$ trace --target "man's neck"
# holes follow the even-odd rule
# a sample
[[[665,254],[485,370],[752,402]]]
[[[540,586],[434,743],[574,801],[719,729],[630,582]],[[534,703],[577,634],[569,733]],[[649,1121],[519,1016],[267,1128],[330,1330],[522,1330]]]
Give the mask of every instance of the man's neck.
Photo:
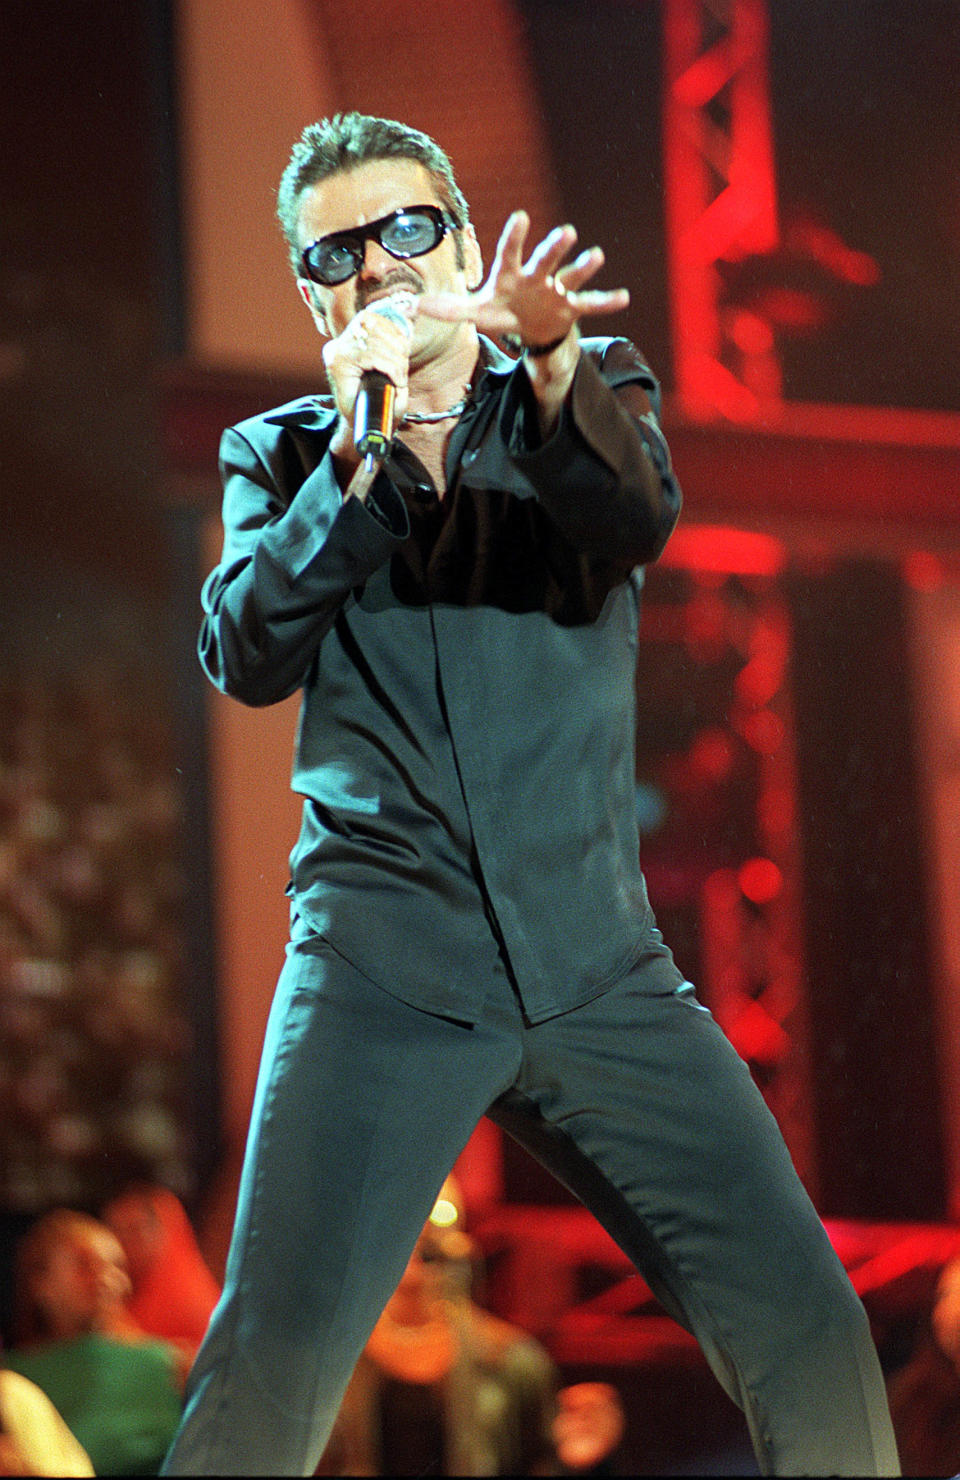
[[[450,348],[442,355],[419,364],[410,363],[408,411],[419,415],[429,415],[445,411],[464,398],[470,385],[478,362],[480,350],[478,334],[472,324],[464,324]]]

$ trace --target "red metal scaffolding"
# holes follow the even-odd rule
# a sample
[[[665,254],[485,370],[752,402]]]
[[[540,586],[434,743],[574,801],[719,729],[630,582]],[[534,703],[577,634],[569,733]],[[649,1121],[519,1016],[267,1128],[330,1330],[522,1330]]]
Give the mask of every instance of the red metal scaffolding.
[[[746,421],[781,399],[781,378],[772,325],[757,309],[724,306],[719,265],[775,250],[779,238],[768,75],[768,21],[765,0],[664,0],[664,166],[676,391],[680,409],[688,416]]]

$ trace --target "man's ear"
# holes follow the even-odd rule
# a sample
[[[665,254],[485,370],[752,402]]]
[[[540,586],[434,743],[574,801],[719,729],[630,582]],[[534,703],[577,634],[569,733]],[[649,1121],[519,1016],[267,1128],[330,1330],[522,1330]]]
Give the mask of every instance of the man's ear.
[[[315,284],[308,279],[297,278],[297,288],[313,319],[318,332],[325,337],[331,337],[324,310],[321,305]]]
[[[484,271],[482,255],[474,227],[471,222],[467,222],[463,229],[464,270],[468,291],[476,291],[482,284]]]

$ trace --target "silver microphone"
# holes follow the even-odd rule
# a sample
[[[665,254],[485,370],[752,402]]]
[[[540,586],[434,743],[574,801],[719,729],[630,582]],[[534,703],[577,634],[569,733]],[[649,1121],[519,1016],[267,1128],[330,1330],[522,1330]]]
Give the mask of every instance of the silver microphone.
[[[396,385],[381,371],[369,370],[363,372],[355,407],[354,424],[354,443],[370,468],[375,460],[383,460],[389,453],[393,438]],[[402,307],[403,302],[413,303],[410,295],[401,294],[376,301],[372,306],[373,310],[405,330],[409,338],[412,334],[412,320]]]

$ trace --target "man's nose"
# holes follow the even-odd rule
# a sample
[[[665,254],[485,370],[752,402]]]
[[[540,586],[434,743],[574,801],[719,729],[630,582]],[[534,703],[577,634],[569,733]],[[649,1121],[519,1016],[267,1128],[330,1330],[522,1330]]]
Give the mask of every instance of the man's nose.
[[[366,279],[372,278],[378,280],[384,277],[386,273],[397,265],[397,260],[389,253],[374,238],[367,238],[364,244],[364,257],[360,270],[360,276]]]

